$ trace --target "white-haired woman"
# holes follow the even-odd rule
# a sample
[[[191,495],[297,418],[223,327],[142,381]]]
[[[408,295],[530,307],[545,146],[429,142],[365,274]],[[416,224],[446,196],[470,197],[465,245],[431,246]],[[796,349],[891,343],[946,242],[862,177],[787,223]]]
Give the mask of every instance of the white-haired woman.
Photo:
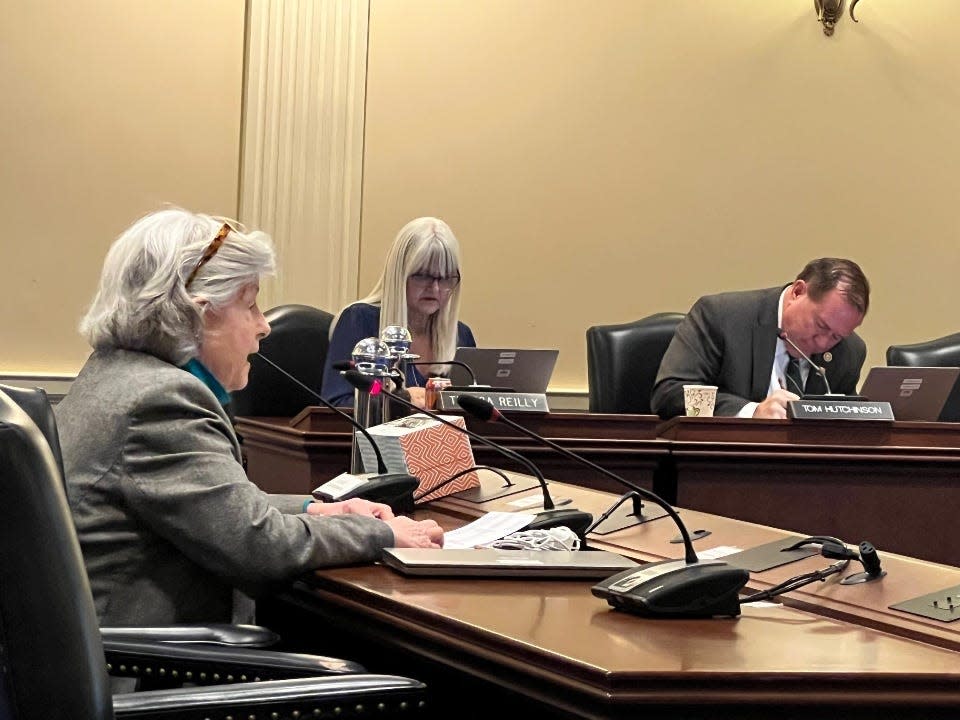
[[[476,347],[471,329],[459,320],[461,268],[459,243],[447,223],[432,217],[421,217],[406,224],[399,232],[387,256],[383,272],[377,284],[368,296],[344,308],[334,324],[322,384],[323,395],[335,405],[352,405],[354,390],[333,368],[333,363],[349,360],[354,346],[361,339],[379,335],[383,328],[394,325],[406,326],[412,334],[411,352],[420,356],[420,362],[438,362],[452,359],[457,347]],[[425,374],[429,374],[430,366],[409,366],[405,383],[414,403],[423,406]]]
[[[440,546],[443,534],[435,523],[394,517],[387,506],[357,500],[323,505],[303,496],[265,494],[247,479],[241,466],[239,445],[224,406],[230,394],[247,383],[248,361],[270,329],[256,303],[260,277],[275,268],[271,238],[262,232],[246,232],[235,223],[178,209],[165,209],[140,218],[115,241],[107,254],[96,296],[80,327],[94,349],[65,399],[56,408],[70,502],[100,620],[103,625],[142,625],[238,619],[232,600],[236,588],[249,593],[320,566],[374,560],[385,546]]]

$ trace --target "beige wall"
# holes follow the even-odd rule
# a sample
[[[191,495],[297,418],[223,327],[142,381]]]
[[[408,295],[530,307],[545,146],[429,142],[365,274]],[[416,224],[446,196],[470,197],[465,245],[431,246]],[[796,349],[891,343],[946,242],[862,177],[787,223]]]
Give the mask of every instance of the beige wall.
[[[862,331],[877,365],[889,343],[916,341],[956,331],[951,291],[958,264],[960,73],[954,50],[960,5],[950,0],[865,0],[858,5],[859,25],[845,17],[833,38],[823,37],[809,0],[595,0],[374,0],[370,5],[360,256],[355,283],[363,295],[377,278],[384,250],[404,221],[423,213],[444,216],[461,238],[466,258],[463,316],[483,344],[557,346],[562,354],[553,389],[586,388],[584,331],[590,324],[620,322],[663,310],[685,310],[702,292],[785,283],[809,257],[834,253],[858,258],[875,285],[874,305]],[[82,3],[8,3],[0,30],[0,81],[6,108],[0,115],[0,190],[7,227],[2,244],[8,287],[0,321],[9,333],[0,347],[0,371],[76,371],[86,352],[73,327],[93,288],[106,245],[133,217],[165,200],[224,213],[236,212],[243,43],[243,3],[101,0]],[[316,286],[316,267],[283,264],[289,287]]]
[[[5,301],[0,306],[0,372],[76,373],[89,350],[76,331],[76,324],[95,288],[104,254],[112,239],[140,214],[168,202],[230,216],[237,213],[238,175],[244,35],[244,5],[236,0],[86,0],[82,2],[33,0],[4,2],[0,24],[0,206],[3,222],[2,257]]]
[[[361,293],[373,283],[385,248],[403,222],[422,213],[443,216],[458,234],[466,253],[463,315],[483,345],[554,346],[562,349],[553,389],[586,387],[584,329],[593,324],[628,321],[657,311],[686,310],[700,293],[788,282],[809,258],[831,253],[860,261],[874,285],[874,303],[862,330],[873,364],[882,364],[885,346],[959,331],[952,291],[960,260],[957,204],[960,197],[960,66],[955,57],[960,4],[947,0],[865,0],[858,5],[859,25],[843,19],[832,39],[823,35],[809,0],[671,0],[484,0],[375,0],[371,12],[360,280]]]

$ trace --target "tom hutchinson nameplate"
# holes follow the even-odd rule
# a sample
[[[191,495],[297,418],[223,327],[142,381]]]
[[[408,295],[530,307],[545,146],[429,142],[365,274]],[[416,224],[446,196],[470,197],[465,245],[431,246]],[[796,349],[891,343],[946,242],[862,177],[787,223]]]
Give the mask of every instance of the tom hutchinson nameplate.
[[[825,399],[812,400],[806,399],[788,402],[788,417],[795,419],[810,420],[820,419],[869,420],[893,421],[895,419],[889,402],[860,401],[839,399],[835,400]]]
[[[542,393],[463,391],[443,391],[439,393],[438,410],[461,410],[456,399],[461,395],[468,395],[483,399],[489,402],[497,409],[504,412],[526,412],[545,413],[549,412],[546,394]]]

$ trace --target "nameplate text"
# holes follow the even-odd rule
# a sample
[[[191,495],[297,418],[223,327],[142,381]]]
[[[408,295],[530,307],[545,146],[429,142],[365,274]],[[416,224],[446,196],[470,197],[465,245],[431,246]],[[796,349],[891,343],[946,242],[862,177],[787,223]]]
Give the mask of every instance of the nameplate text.
[[[461,410],[456,399],[462,395],[467,395],[488,401],[497,409],[504,412],[527,412],[544,413],[549,412],[546,394],[542,393],[519,393],[513,392],[505,393],[474,391],[469,392],[457,391],[443,391],[439,393],[438,410]]]
[[[806,400],[788,401],[788,417],[803,420],[817,419],[872,420],[891,421],[895,420],[890,402],[857,401],[849,400]]]

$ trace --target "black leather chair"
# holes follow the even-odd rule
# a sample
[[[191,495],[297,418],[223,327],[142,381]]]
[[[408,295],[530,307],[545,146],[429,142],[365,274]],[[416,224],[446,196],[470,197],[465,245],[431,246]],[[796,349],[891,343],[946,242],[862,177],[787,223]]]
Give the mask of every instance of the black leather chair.
[[[64,477],[62,454],[56,421],[48,395],[42,388],[24,388],[0,384],[0,392],[6,393],[31,419],[37,426],[47,441],[59,471],[60,478]]]
[[[586,331],[589,399],[589,411],[596,413],[618,413],[651,414],[650,398],[661,360],[684,314],[665,312],[655,314],[631,323],[591,327]]]
[[[886,361],[888,366],[925,367],[960,367],[960,332],[928,341],[905,345],[890,345],[886,352]],[[940,422],[960,422],[960,383],[956,384],[948,397],[939,417]]]
[[[425,686],[407,678],[359,673],[356,665],[326,658],[246,649],[142,643],[121,644],[105,654],[78,543],[51,449],[31,418],[5,394],[0,392],[0,547],[0,718],[12,720],[47,718],[54,720],[108,720],[114,717],[158,718],[183,717],[288,717],[333,716],[356,711],[357,705],[410,717],[410,710],[421,706]],[[199,686],[111,696],[107,670],[122,675],[183,679]]]
[[[271,327],[271,334],[260,343],[260,352],[320,394],[324,366],[329,346],[329,331],[334,315],[310,306],[292,304],[275,307],[266,312],[265,316]],[[241,391],[233,393],[232,412],[239,416],[295,416],[305,407],[318,404],[314,397],[258,357],[252,357],[248,385]]]
[[[103,639],[108,642],[112,640],[135,641],[152,640],[181,643],[195,642],[257,648],[268,647],[277,643],[280,639],[277,634],[266,628],[258,626],[215,624],[195,624],[159,627],[123,627],[101,628]],[[24,388],[0,384],[0,392],[4,393],[26,413],[42,433],[55,460],[60,482],[66,487],[63,469],[62,452],[55,415],[46,392],[41,388]]]
[[[960,333],[950,335],[921,343],[905,345],[890,345],[886,352],[886,361],[888,366],[927,367],[960,367]]]

